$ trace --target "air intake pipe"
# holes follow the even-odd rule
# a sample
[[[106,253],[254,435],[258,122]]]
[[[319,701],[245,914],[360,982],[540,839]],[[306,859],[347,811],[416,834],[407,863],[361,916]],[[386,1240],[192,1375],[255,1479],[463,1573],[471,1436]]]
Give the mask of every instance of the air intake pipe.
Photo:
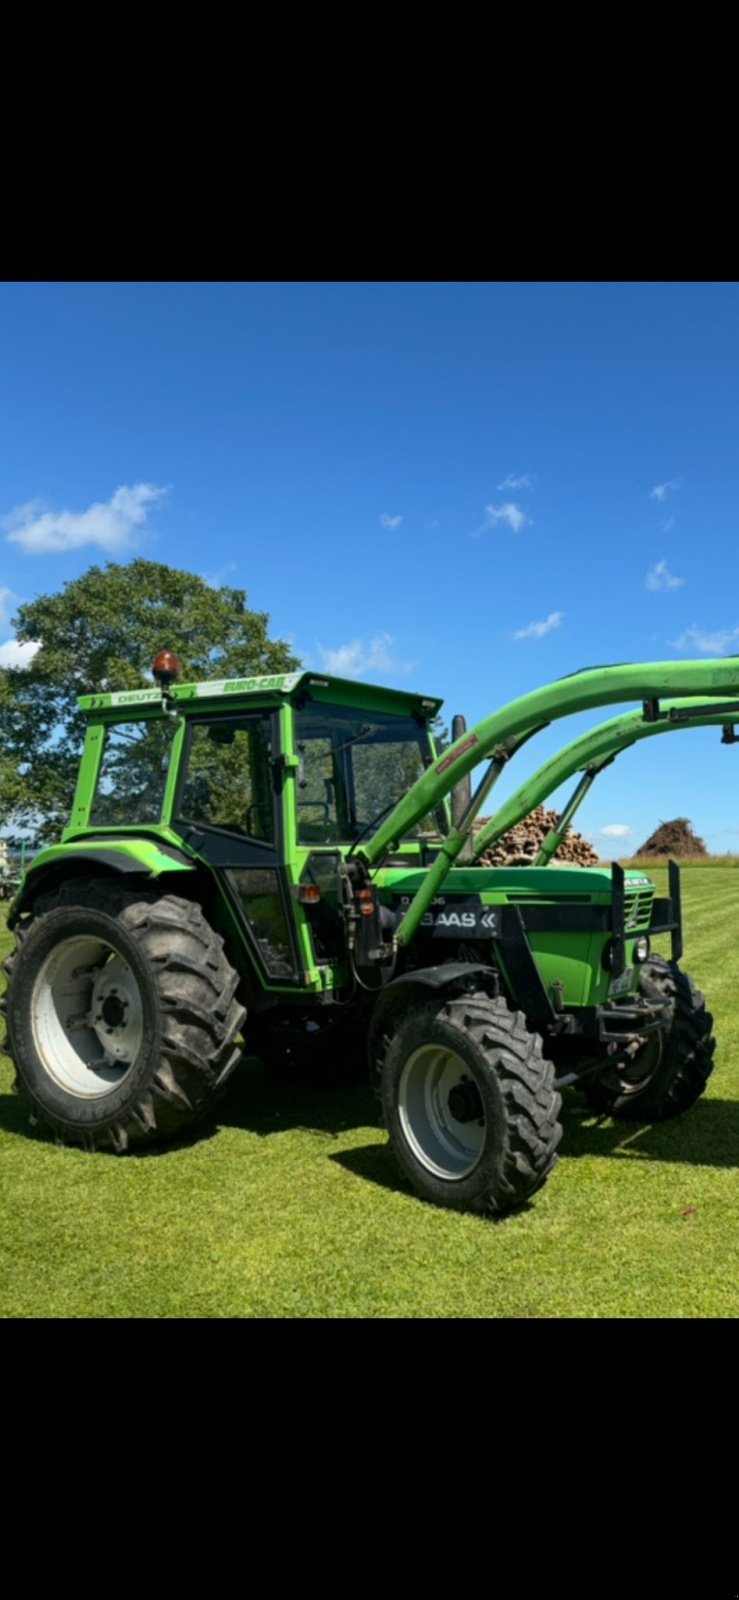
[[[451,791],[452,820],[454,827],[458,827],[471,802],[472,790],[471,773],[468,772]],[[452,720],[452,740],[455,744],[467,730],[466,718],[461,714],[455,714]],[[474,849],[472,833],[470,833],[463,845],[458,858],[460,865],[472,862],[474,855]]]

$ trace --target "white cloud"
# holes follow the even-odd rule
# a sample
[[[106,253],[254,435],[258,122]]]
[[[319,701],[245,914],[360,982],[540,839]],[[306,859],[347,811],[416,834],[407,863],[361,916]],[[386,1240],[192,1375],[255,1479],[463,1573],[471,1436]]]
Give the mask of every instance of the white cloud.
[[[393,637],[384,632],[367,642],[357,639],[333,649],[326,649],[321,644],[317,646],[321,658],[322,670],[333,675],[359,679],[369,672],[404,674],[413,670],[415,662],[397,662],[392,653]]]
[[[620,838],[624,838],[632,835],[634,831],[630,826],[619,823],[613,823],[605,826],[597,832],[597,837]]]
[[[529,638],[541,638],[561,625],[565,614],[560,612],[553,612],[543,621],[535,621],[515,632],[512,636],[514,640],[521,640]]]
[[[8,668],[9,667],[24,668],[28,666],[40,647],[40,642],[32,641],[21,643],[16,639],[12,639],[0,645],[0,667]]]
[[[674,589],[683,585],[685,580],[670,574],[665,558],[650,569],[646,578],[646,587],[651,590],[656,591],[668,589]]]
[[[384,512],[380,517],[380,523],[383,527],[392,531],[396,530],[401,524],[403,519],[402,515],[391,516]]]
[[[533,489],[533,478],[528,474],[523,474],[517,477],[509,474],[496,488],[500,491],[526,489]]]
[[[508,524],[514,533],[518,533],[528,520],[523,511],[513,502],[507,502],[499,507],[495,507],[491,505],[486,505],[485,509],[488,520],[486,527],[495,527],[500,521]]]
[[[661,484],[655,485],[649,492],[649,498],[661,504],[667,498],[668,494],[677,489],[680,485],[681,479],[669,480]]]
[[[82,512],[44,510],[40,502],[30,502],[13,510],[4,520],[9,541],[20,544],[31,554],[60,553],[87,545],[97,545],[109,553],[123,549],[132,543],[135,530],[144,526],[151,508],[167,493],[167,489],[153,484],[139,483],[132,486],[119,486],[107,502],[95,502]]]
[[[739,626],[729,629],[720,629],[713,632],[708,632],[693,624],[676,640],[670,642],[674,649],[696,651],[714,656],[739,653]]]
[[[675,525],[677,519],[673,516],[668,516],[661,524],[661,530],[665,533],[671,532]]]

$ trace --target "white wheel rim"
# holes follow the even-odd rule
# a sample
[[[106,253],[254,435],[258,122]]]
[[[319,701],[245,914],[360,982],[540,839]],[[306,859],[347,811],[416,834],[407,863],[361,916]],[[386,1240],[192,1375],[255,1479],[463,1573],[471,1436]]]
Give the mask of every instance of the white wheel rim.
[[[460,1181],[474,1171],[482,1156],[486,1144],[487,1120],[481,1096],[467,1065],[457,1053],[436,1043],[418,1047],[410,1056],[403,1067],[399,1087],[398,1110],[401,1127],[413,1154],[429,1173],[448,1181]]]
[[[119,1087],[134,1067],[143,1039],[143,1008],[139,986],[130,967],[114,947],[98,937],[87,935],[67,939],[58,944],[45,960],[34,983],[31,1001],[31,1025],[34,1047],[45,1070],[58,1086],[81,1099],[99,1099]]]

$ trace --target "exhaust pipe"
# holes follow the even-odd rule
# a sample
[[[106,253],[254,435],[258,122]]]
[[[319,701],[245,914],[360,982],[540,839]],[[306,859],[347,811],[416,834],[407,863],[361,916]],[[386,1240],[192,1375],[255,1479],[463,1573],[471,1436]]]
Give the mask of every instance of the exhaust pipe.
[[[454,827],[458,827],[471,802],[472,790],[471,773],[467,773],[451,791],[451,800],[452,820]],[[467,730],[466,718],[461,714],[455,714],[452,720],[452,742],[456,742]],[[460,864],[469,863],[473,858],[473,842],[471,832],[463,845],[458,858]]]

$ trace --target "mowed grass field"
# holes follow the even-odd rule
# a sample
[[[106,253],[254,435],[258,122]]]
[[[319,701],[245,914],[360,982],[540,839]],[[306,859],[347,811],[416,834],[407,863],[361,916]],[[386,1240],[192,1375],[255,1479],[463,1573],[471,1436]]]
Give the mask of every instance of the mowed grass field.
[[[739,948],[739,877],[732,868],[690,867],[683,874],[686,951],[684,963],[707,994],[718,1040],[716,1067],[705,1096],[682,1119],[653,1128],[594,1120],[573,1089],[565,1096],[563,1140],[555,1173],[527,1210],[499,1222],[433,1208],[416,1199],[396,1168],[369,1089],[295,1090],[276,1082],[253,1060],[238,1068],[216,1122],[190,1143],[124,1159],[58,1147],[29,1128],[20,1100],[11,1093],[12,1067],[0,1056],[0,1315],[5,1318],[156,1317],[323,1318],[559,1318],[736,1317],[739,1313]],[[2,954],[11,946],[2,917]]]

